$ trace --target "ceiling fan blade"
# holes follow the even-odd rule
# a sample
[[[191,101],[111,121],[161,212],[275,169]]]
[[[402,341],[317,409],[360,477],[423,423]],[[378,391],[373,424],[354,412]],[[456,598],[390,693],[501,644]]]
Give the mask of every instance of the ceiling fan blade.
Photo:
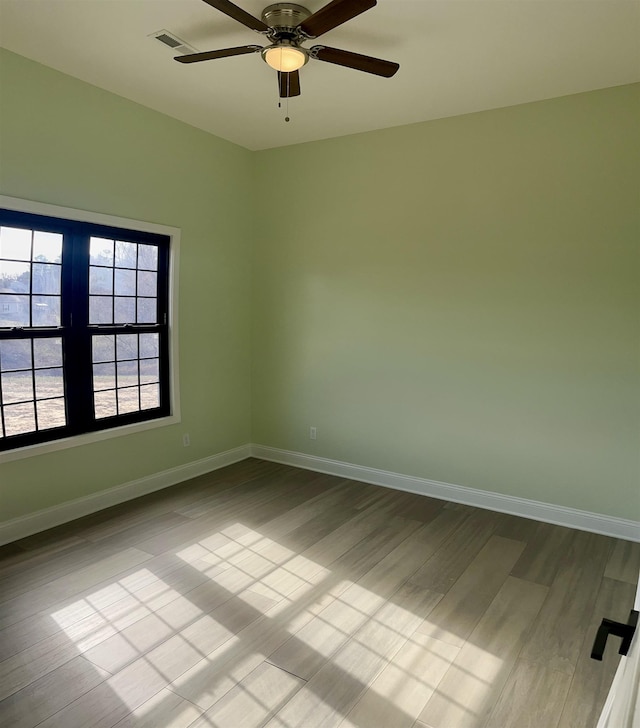
[[[265,33],[270,29],[266,24],[248,13],[228,0],[202,0],[207,4],[246,26],[253,30],[261,33]]]
[[[384,60],[343,50],[322,46],[315,46],[310,49],[310,56],[318,60],[342,66],[388,78],[394,75],[399,69],[399,64]]]
[[[290,73],[278,72],[278,78],[280,93],[280,98],[288,98],[298,96],[301,94],[300,87],[299,73],[297,70]]]
[[[309,38],[315,38],[344,23],[362,13],[372,8],[377,4],[376,0],[333,0],[301,23],[298,27],[301,32]]]
[[[187,54],[175,57],[174,60],[186,64],[216,59],[245,54],[254,53],[262,49],[261,46],[253,45],[234,47],[212,51]]]

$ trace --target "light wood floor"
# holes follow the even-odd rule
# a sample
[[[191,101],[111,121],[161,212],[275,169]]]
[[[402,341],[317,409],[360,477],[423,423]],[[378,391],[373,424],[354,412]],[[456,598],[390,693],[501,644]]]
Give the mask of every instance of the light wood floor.
[[[633,602],[640,561],[640,545],[254,460],[247,461],[4,547],[0,554],[0,725],[10,727],[106,728],[110,727],[321,728],[587,728],[594,727],[616,666],[619,640],[613,639],[601,664],[588,658],[600,618],[626,619]]]

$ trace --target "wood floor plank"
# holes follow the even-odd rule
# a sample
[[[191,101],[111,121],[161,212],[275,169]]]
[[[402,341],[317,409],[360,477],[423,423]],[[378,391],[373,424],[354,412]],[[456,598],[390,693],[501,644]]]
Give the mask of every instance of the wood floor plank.
[[[494,533],[499,536],[528,543],[533,539],[538,526],[539,522],[529,519],[509,514],[500,513],[495,515],[496,519],[496,527]]]
[[[223,604],[210,615],[205,615],[178,632],[145,655],[145,659],[153,666],[171,683],[193,667],[222,645],[234,638],[236,634],[259,618],[261,613],[249,604],[243,604],[234,600]]]
[[[568,547],[560,557],[561,562],[547,598],[530,633],[524,641],[520,657],[528,663],[545,665],[549,670],[563,672],[571,678],[584,640],[584,634],[590,623],[594,599],[597,595],[612,546],[612,540],[596,534],[575,531]]]
[[[604,653],[602,662],[591,659],[590,654],[594,638],[601,621],[604,617],[626,623],[635,598],[635,585],[614,579],[604,578],[596,599],[588,628],[578,659],[559,724],[559,728],[595,728],[609,691],[612,680],[621,658],[618,652],[620,640],[612,637]]]
[[[425,496],[416,495],[416,494],[407,493],[399,498],[393,500],[398,502],[391,508],[390,514],[400,516],[416,520],[425,523],[431,522],[442,509],[444,505],[444,501],[439,500]]]
[[[571,677],[562,672],[558,672],[541,665],[535,665],[519,660],[512,671],[496,704],[483,728],[557,728],[560,718],[559,706],[563,705],[568,691]]]
[[[415,632],[393,657],[389,663],[374,680],[340,724],[340,728],[361,728],[365,726],[393,726],[393,728],[411,728],[459,652],[460,648]]]
[[[107,679],[40,723],[37,728],[110,728],[159,692],[168,686],[169,681],[155,668],[149,664],[145,658],[141,658],[117,674]]]
[[[298,553],[318,542],[337,528],[350,520],[358,513],[356,509],[336,502],[330,503],[323,501],[320,505],[323,509],[304,523],[289,531],[277,537],[278,541],[281,545],[294,550]]]
[[[30,616],[0,631],[0,662],[64,629],[78,645],[88,639],[97,644],[100,630],[111,628],[109,636],[119,629],[135,620],[134,608],[124,616],[121,612],[129,610],[135,599],[141,605],[153,611],[185,591],[189,591],[208,579],[206,573],[196,570],[176,557],[164,555],[145,562],[119,574],[116,581],[112,578],[102,582],[87,590],[64,600],[39,613]]]
[[[102,534],[98,537],[90,538],[87,540],[105,545],[117,544],[121,548],[129,546],[135,546],[142,541],[152,537],[158,534],[162,534],[167,530],[190,522],[189,518],[173,512],[169,512],[150,517],[144,520],[140,519],[139,523],[131,524],[124,528],[118,530],[114,530],[108,534]]]
[[[290,728],[332,728],[340,724],[374,679],[386,665],[388,660],[406,643],[422,620],[442,596],[413,584],[404,584],[380,610],[359,629],[335,655],[331,661],[325,664],[267,725],[271,728],[284,725]],[[389,705],[388,709],[391,714],[390,725],[395,726],[405,715],[402,710]]]
[[[190,728],[249,728],[255,728],[262,725],[284,706],[304,685],[304,681],[267,663],[263,662],[201,717]]]
[[[169,690],[164,688],[115,724],[114,728],[190,728],[202,713],[200,709]],[[211,724],[207,724],[210,728]]]
[[[313,591],[308,591],[304,594],[293,594],[290,599],[285,599],[268,613],[240,631],[232,638],[201,660],[175,680],[172,689],[204,710],[209,708],[222,698],[265,660],[265,656],[289,638],[287,627],[291,624],[294,630],[303,626],[315,616],[333,597],[321,590],[319,594]]]
[[[450,509],[445,511],[446,515],[459,519],[459,525],[437,551],[412,578],[413,582],[441,593],[447,592],[475,557],[494,532],[496,523],[496,516],[492,512],[479,510],[465,517],[464,511]]]
[[[76,655],[84,653],[91,662],[111,672],[115,672],[138,655],[130,654],[133,649],[129,641],[133,635],[142,633],[149,639],[158,634],[149,629],[149,622],[160,622],[164,625],[182,606],[179,600],[186,601],[178,589],[184,585],[193,583],[192,576],[202,586],[198,573],[190,570],[186,579],[174,573],[173,585],[179,588],[170,588],[166,581],[129,578],[122,580],[123,584],[115,584],[112,590],[104,588],[60,610],[51,612],[47,617],[49,621],[56,622],[59,629],[49,636],[16,653],[0,663],[0,696],[8,695],[57,668]],[[125,660],[125,655],[131,657],[122,664],[107,664],[106,660],[94,659],[93,655],[113,654],[116,644],[122,647],[118,660]],[[110,591],[127,596],[114,601],[110,599]],[[202,592],[196,592],[197,587],[191,591],[198,599],[202,600]],[[169,627],[165,627],[165,639],[172,634]],[[161,612],[164,622],[153,611]],[[137,590],[132,589],[136,584],[141,587]],[[131,593],[123,586],[132,588]]]
[[[496,536],[492,536],[486,543],[434,610],[417,630],[421,633],[462,647],[480,619],[499,591],[524,548],[524,543]]]
[[[360,489],[362,495],[356,508],[359,510],[384,510],[389,513],[395,508],[395,499],[390,491],[384,488],[362,484],[356,481],[347,481],[352,485]]]
[[[303,679],[309,679],[348,638],[352,631],[358,629],[415,570],[423,560],[418,550],[419,540],[409,538],[417,529],[418,523],[414,522],[400,532],[404,537],[397,547],[387,554],[373,554],[373,559],[378,562],[363,576],[361,581],[350,585],[341,596],[330,604],[312,621],[269,656],[269,662]]]
[[[25,549],[22,548],[19,541],[15,541],[1,545],[0,546],[0,571],[5,563],[11,562],[16,557],[25,554]]]
[[[23,577],[27,571],[36,569],[44,564],[43,570],[50,569],[53,555],[59,556],[64,552],[72,550],[77,547],[86,547],[86,540],[76,536],[51,538],[47,543],[30,548],[22,545],[22,540],[2,547],[3,553],[0,557],[0,580],[19,571]],[[4,582],[0,581],[0,585]]]
[[[200,516],[192,510],[175,509],[177,513],[190,517],[190,522],[167,530],[166,532],[137,543],[137,548],[156,555],[191,544],[217,529],[236,522],[241,519],[244,524],[251,525],[262,524],[281,514],[283,509],[281,503],[277,503],[275,511],[269,506],[270,502],[287,494],[291,495],[293,504],[293,495],[297,487],[296,481],[292,476],[284,482],[275,484],[266,476],[229,493],[216,494],[211,504],[207,504],[207,508],[203,508]],[[297,498],[304,501],[304,493],[298,493]]]
[[[623,581],[630,584],[636,584],[638,580],[638,575],[640,572],[640,542],[633,542],[620,539],[616,539],[615,544],[608,562],[605,569],[604,576],[608,578]]]
[[[436,728],[481,728],[497,700],[519,653],[522,637],[537,615],[546,597],[548,588],[534,583],[508,577],[504,584],[471,634],[420,715],[418,719]]]
[[[94,664],[112,673],[116,673],[143,655],[148,654],[150,662],[161,661],[160,654],[167,652],[174,661],[180,653],[184,652],[188,661],[195,655],[194,664],[232,636],[237,631],[264,614],[275,602],[255,593],[234,595],[210,582],[206,582],[193,590],[177,597],[159,609],[118,632],[85,652],[84,656]],[[185,670],[193,665],[189,664]]]
[[[0,700],[5,699],[73,659],[80,654],[73,642],[62,632],[58,632],[50,638],[42,641],[0,663]]]
[[[559,555],[563,554],[569,548],[575,532],[563,527],[545,523],[539,523],[536,528],[531,538],[527,541],[527,545],[521,557],[512,570],[512,576],[548,586],[552,584],[561,562]]]
[[[412,531],[407,530],[407,538],[385,556],[377,556],[377,562],[358,582],[351,585],[342,595],[268,658],[270,662],[298,676],[308,680],[347,639],[349,635],[382,606],[385,600],[409,579],[446,537],[456,520],[455,514],[442,513],[438,518],[416,530],[415,525],[411,526]]]
[[[31,561],[16,564],[7,570],[0,578],[0,605],[20,595],[49,583],[54,579],[71,574],[78,569],[118,552],[120,548],[109,545],[90,545],[83,540],[63,550],[54,549],[52,554],[41,553]]]
[[[242,483],[242,487],[231,491],[225,491],[205,496],[199,500],[185,507],[179,507],[175,509],[177,513],[193,519],[205,516],[215,510],[220,510],[226,505],[232,503],[236,505],[242,503],[249,505],[257,499],[266,505],[268,501],[305,484],[318,475],[310,471],[301,470],[280,465],[268,473],[258,472],[252,477]],[[279,476],[275,479],[273,475]]]
[[[126,548],[102,559],[93,562],[5,602],[0,605],[0,629],[19,621],[26,617],[40,612],[67,597],[92,587],[104,580],[119,573],[128,568],[140,565],[150,559],[149,554],[134,548]]]
[[[100,684],[109,677],[109,673],[93,666],[82,657],[77,656],[0,702],[0,724],[12,728],[32,728],[51,715],[65,707],[89,690]]]
[[[85,654],[95,666],[101,662],[90,657],[94,654],[112,653],[114,642],[124,647],[120,660],[132,649],[130,643],[122,638],[123,633],[131,640],[131,634],[142,631],[137,625],[140,621],[147,627],[150,620],[159,621],[152,609],[161,611],[164,604],[164,614],[171,609],[171,602],[182,598],[179,592],[168,589],[161,582],[153,582],[138,592],[137,596],[129,595],[121,599],[95,608],[83,598],[76,611],[73,606],[48,616],[52,621],[57,618],[60,629],[50,636],[13,655],[0,663],[0,698],[13,693],[61,666],[76,655]],[[109,664],[105,662],[100,666],[112,674],[125,665]],[[74,619],[79,614],[87,615],[82,619]],[[167,627],[165,637],[173,633]]]
[[[299,530],[303,530],[306,525],[325,514],[337,514],[343,510],[349,512],[353,509],[352,504],[354,500],[353,493],[344,488],[345,480],[322,474],[318,475],[315,482],[320,491],[317,495],[310,494],[307,499],[295,506],[285,509],[269,521],[262,524],[260,531],[262,537],[279,540]]]

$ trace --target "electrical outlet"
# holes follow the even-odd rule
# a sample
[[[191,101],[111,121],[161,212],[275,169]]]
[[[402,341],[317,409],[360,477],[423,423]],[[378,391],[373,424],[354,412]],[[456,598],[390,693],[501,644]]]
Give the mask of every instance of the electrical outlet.
[[[183,434],[183,446],[186,447],[190,446],[190,436],[188,433],[184,433],[186,434]]]
[[[309,431],[309,437],[312,441],[317,439],[317,428],[314,426],[310,426]]]

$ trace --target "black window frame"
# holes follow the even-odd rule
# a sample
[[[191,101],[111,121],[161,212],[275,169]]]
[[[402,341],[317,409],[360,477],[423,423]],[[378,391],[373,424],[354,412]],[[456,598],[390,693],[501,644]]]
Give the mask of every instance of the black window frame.
[[[169,317],[170,293],[170,251],[171,239],[169,235],[89,221],[64,218],[4,208],[0,208],[0,226],[63,234],[60,327],[0,327],[0,340],[17,339],[62,338],[64,393],[67,425],[22,434],[6,435],[3,416],[0,407],[0,452],[151,421],[171,416]],[[153,245],[158,248],[157,281],[157,316],[155,324],[89,324],[89,280],[90,240],[93,236],[125,242]],[[159,407],[106,417],[96,418],[94,412],[92,337],[97,334],[133,334],[137,333],[157,333],[159,344]]]

